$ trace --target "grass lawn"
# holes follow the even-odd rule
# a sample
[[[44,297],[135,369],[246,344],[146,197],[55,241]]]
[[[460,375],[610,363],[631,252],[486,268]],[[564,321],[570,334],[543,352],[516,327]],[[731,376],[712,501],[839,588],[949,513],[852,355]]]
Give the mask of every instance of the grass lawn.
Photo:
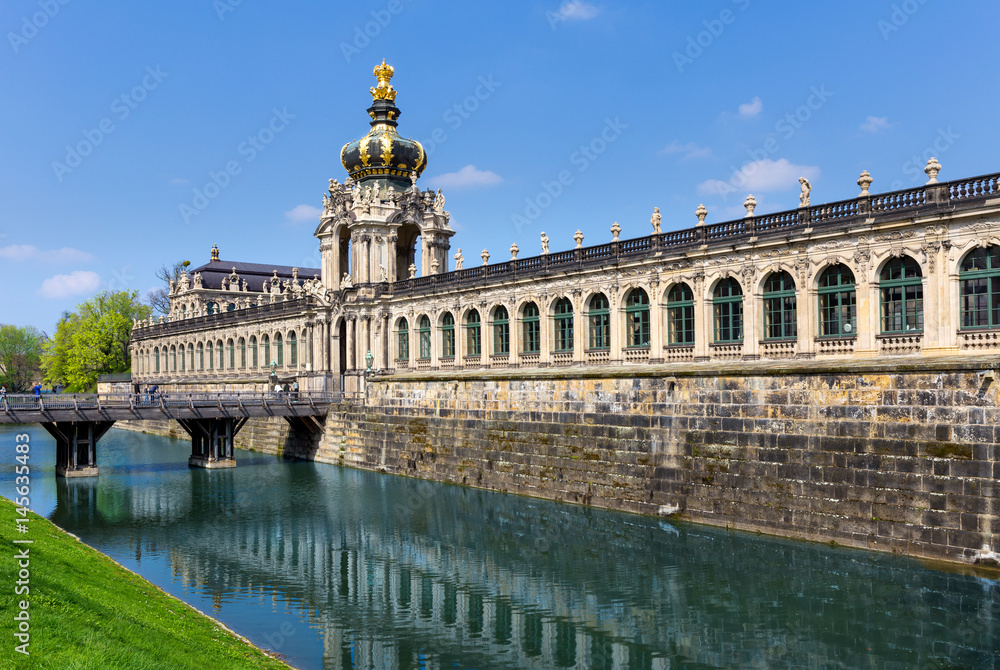
[[[0,572],[1,578],[0,668],[107,669],[137,670],[152,669],[288,669],[285,665],[223,629],[217,623],[59,529],[46,519],[30,513],[29,534],[17,533],[15,504],[0,496]],[[18,601],[30,599],[30,656],[17,653],[14,616],[19,610]],[[30,595],[14,595],[19,567],[15,555],[23,546],[30,549]],[[13,539],[33,539],[33,545],[15,545]]]

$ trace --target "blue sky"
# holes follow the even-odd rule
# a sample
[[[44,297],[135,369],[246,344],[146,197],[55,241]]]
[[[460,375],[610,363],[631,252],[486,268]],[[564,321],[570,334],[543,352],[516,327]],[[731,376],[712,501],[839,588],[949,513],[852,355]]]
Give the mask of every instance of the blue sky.
[[[446,2],[442,0],[377,0],[360,3],[181,0],[160,3],[68,0],[9,0],[1,5],[0,260],[8,286],[0,295],[0,322],[34,325],[52,334],[60,314],[105,288],[146,291],[156,285],[155,269],[182,259],[201,265],[217,242],[223,259],[317,267],[318,243],[312,236],[328,179],[346,177],[338,159],[341,146],[367,132],[373,66],[384,58],[395,67],[401,134],[425,142],[430,162],[420,184],[443,188],[457,233],[451,244],[473,265],[484,247],[500,262],[516,241],[523,257],[539,252],[539,234],[546,231],[553,251],[571,247],[578,227],[591,245],[609,240],[611,223],[619,220],[624,238],[647,235],[653,206],[661,207],[665,230],[691,227],[699,202],[707,206],[709,222],[738,218],[747,192],[755,195],[760,213],[796,207],[799,175],[811,179],[813,203],[855,197],[859,172],[870,170],[874,192],[920,185],[927,156],[943,163],[942,180],[997,172],[999,55],[994,42],[1000,4],[931,0],[807,3],[720,0],[636,2]],[[214,177],[222,186],[203,202],[195,197]]]

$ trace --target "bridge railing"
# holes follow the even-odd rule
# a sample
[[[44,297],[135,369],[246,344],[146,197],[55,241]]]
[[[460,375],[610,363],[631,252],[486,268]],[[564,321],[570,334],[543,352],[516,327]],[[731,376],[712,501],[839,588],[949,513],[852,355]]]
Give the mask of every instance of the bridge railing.
[[[219,408],[264,407],[269,405],[310,406],[338,403],[354,403],[362,400],[364,394],[356,393],[301,391],[253,393],[239,392],[214,392],[187,393],[157,392],[94,394],[50,394],[36,395],[6,394],[0,397],[0,411],[5,413],[21,411],[122,409],[161,407]]]

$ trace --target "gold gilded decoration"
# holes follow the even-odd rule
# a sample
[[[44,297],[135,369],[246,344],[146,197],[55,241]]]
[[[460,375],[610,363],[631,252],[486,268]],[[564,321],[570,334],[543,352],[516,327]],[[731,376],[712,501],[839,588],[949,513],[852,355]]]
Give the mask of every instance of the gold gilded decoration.
[[[347,142],[342,148],[340,155],[341,162],[344,167],[347,168],[345,161],[344,155],[348,146],[350,145],[350,142]]]
[[[393,157],[392,148],[392,137],[387,133],[381,136],[380,139],[382,150],[381,156],[383,164],[390,165]]]
[[[389,83],[394,74],[394,68],[386,64],[384,58],[382,64],[374,68],[373,72],[377,80],[378,86],[370,89],[371,94],[374,100],[387,100],[394,103],[397,93]]]
[[[370,155],[368,149],[368,142],[370,138],[370,135],[364,136],[359,143],[359,152],[362,163],[362,165],[366,167],[369,166],[370,160]]]
[[[425,159],[425,153],[421,143],[417,141],[410,139],[415,144],[419,151],[419,155],[415,165],[414,171],[419,175],[422,171]]]

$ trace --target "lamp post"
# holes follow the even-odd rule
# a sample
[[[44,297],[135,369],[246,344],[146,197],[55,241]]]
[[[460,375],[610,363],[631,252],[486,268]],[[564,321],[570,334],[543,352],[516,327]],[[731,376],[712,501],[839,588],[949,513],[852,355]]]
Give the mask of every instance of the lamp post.
[[[277,373],[276,375],[277,364],[273,359],[269,367],[270,367],[269,386],[268,391],[272,391],[277,383]]]
[[[371,374],[374,358],[372,353],[369,349],[365,356],[366,366],[366,372]]]

